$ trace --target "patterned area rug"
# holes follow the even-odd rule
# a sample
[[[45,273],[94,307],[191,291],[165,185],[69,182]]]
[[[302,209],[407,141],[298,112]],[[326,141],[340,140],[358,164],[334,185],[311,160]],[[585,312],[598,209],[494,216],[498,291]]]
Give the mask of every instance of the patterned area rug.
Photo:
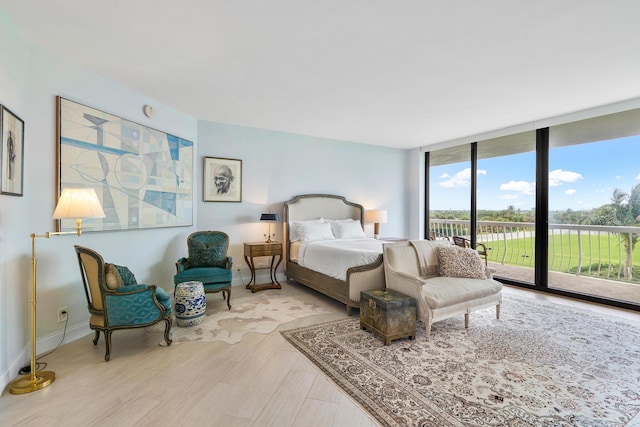
[[[399,339],[384,347],[382,340],[371,333],[360,329],[358,317],[282,332],[283,336],[384,426],[626,426],[640,410],[640,325],[621,319],[600,316],[558,305],[543,304],[524,298],[505,296],[500,320],[495,319],[495,308],[483,310],[471,314],[469,330],[465,330],[463,316],[436,323],[431,331],[431,341],[425,341],[423,324],[419,322],[417,340]]]
[[[183,328],[174,324],[171,330],[173,344],[198,341],[206,342],[215,341],[222,341],[232,344],[240,342],[243,336],[250,332],[266,334],[272,332],[280,325],[299,318],[325,313],[316,305],[303,302],[291,296],[282,296],[275,294],[264,293],[259,295],[231,300],[232,309],[228,310],[225,302],[220,297],[220,301],[212,304],[208,301],[203,323],[195,326]],[[161,323],[159,328],[153,329],[163,330],[164,326]],[[210,298],[214,298],[220,294],[213,294]],[[167,344],[162,340],[160,344],[165,345]]]

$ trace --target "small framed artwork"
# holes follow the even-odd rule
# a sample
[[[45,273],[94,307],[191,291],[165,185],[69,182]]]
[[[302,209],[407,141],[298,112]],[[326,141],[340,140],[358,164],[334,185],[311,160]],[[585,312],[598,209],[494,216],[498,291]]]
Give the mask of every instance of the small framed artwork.
[[[4,106],[0,106],[0,133],[2,138],[0,192],[2,194],[18,196],[23,196],[24,143],[24,122]]]
[[[204,157],[203,178],[204,178],[203,193],[203,198],[205,202],[242,202],[242,160],[234,159],[210,157]]]

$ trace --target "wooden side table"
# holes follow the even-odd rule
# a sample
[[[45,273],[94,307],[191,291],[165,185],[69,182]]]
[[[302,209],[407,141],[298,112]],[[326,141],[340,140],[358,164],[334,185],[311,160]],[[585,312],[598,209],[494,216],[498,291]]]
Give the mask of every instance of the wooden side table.
[[[251,274],[251,279],[246,286],[247,289],[251,289],[252,293],[262,290],[269,289],[281,289],[281,285],[277,280],[276,271],[282,260],[283,248],[282,243],[278,242],[252,242],[250,243],[244,242],[244,257],[245,261],[250,268]],[[256,271],[261,269],[270,269],[270,275],[271,283],[256,285]],[[254,257],[271,256],[271,261],[269,266],[256,268],[254,262]],[[278,260],[274,267],[275,257],[278,256]]]

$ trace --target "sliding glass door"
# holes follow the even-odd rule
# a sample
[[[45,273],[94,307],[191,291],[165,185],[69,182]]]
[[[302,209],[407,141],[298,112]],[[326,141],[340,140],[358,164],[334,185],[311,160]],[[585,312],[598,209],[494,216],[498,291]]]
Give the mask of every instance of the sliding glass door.
[[[506,282],[539,290],[640,310],[640,109],[637,109],[510,135],[428,152],[426,156],[428,218],[430,235],[435,238],[450,238],[455,235],[462,236],[487,247],[489,264],[495,271],[494,276]]]
[[[470,235],[470,228],[471,172],[470,147],[467,145],[434,151],[429,153],[429,185],[428,189],[429,209],[428,217],[430,221],[429,230],[432,239],[450,238],[455,235],[466,236]]]
[[[496,271],[493,275],[534,284],[535,270],[535,203],[536,161],[536,135],[533,131],[477,142],[477,211],[476,242],[484,244],[488,252],[489,265]]]
[[[548,287],[622,301],[640,303],[640,186],[640,109],[614,114],[553,127],[549,131],[549,260]]]

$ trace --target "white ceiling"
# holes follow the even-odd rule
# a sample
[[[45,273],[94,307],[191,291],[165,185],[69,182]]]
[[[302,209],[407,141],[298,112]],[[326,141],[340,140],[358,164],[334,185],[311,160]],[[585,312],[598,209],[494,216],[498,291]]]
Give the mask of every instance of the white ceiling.
[[[0,0],[23,36],[32,43],[198,119],[399,148],[413,148],[633,98],[640,97],[640,0],[301,0]]]

